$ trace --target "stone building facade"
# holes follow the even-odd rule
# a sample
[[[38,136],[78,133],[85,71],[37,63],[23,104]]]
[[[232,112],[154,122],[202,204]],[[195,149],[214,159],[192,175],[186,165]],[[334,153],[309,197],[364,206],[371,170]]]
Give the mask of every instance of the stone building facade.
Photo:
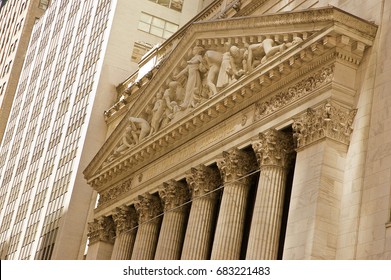
[[[118,87],[119,97],[116,103],[104,112],[110,135],[84,172],[87,182],[100,196],[92,219],[89,223],[89,244],[87,259],[341,259],[391,259],[391,226],[390,222],[391,184],[391,98],[389,94],[390,55],[387,51],[391,44],[389,32],[391,5],[388,1],[266,1],[216,1],[183,29],[179,31],[156,51],[157,62],[144,77],[136,81],[126,81]]]

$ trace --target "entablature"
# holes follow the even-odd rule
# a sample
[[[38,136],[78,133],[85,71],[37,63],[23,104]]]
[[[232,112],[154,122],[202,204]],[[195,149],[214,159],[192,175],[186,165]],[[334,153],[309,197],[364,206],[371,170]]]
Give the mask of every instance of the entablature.
[[[310,88],[334,82],[334,68],[336,63],[342,63],[353,69],[357,69],[366,49],[371,46],[376,32],[376,26],[334,8],[319,9],[294,13],[224,20],[194,24],[173,52],[151,76],[143,91],[116,130],[111,136],[84,172],[88,182],[95,190],[102,193],[125,172],[130,173],[143,167],[156,157],[174,149],[181,139],[190,135],[195,136],[217,122],[252,104],[258,104],[258,118],[274,112],[268,112],[259,107],[274,92],[290,84],[312,71],[316,71],[317,80],[302,80],[304,93],[308,81]],[[212,60],[219,56],[218,68],[211,79],[208,75],[215,65],[210,61],[205,70],[205,85],[198,93],[192,92],[195,84],[190,86],[192,64],[192,60],[203,59],[209,50]],[[233,51],[241,53],[238,69],[228,77],[226,83],[219,87],[218,69],[220,73],[224,63],[224,55],[234,57]],[[177,109],[164,108],[172,115],[167,115],[164,126],[161,119],[156,120],[151,112],[159,110],[157,103],[164,104],[164,96],[170,95],[170,88],[175,83],[174,103],[168,103]],[[260,46],[265,48],[267,42],[271,42],[270,49],[273,53],[269,56],[265,50],[258,62],[248,54]],[[290,95],[296,101],[301,97],[288,91],[283,95],[286,101]],[[183,95],[178,99],[178,91]]]

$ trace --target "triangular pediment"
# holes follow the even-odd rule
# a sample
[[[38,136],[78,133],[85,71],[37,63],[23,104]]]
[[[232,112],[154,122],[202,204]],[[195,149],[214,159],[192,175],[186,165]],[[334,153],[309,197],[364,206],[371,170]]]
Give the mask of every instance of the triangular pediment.
[[[85,171],[86,179],[97,189],[122,172],[138,168],[154,157],[157,151],[174,148],[177,142],[185,135],[214,118],[218,117],[237,104],[272,85],[291,73],[294,68],[309,69],[327,58],[339,56],[353,65],[358,65],[367,47],[371,45],[376,32],[376,26],[335,8],[328,7],[322,9],[249,17],[213,20],[194,23],[189,27],[185,34],[163,61],[143,86],[123,119]],[[126,96],[119,101],[126,104]]]

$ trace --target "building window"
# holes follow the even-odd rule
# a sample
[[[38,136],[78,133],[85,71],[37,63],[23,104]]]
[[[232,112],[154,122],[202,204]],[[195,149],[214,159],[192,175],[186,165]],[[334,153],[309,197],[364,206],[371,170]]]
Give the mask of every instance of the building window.
[[[135,42],[133,48],[132,56],[131,57],[131,61],[137,63],[140,61],[144,54],[146,54],[152,47],[153,46],[149,44],[144,42]]]
[[[46,10],[49,4],[49,0],[40,0],[39,4],[39,8],[45,10]]]
[[[169,8],[180,12],[182,10],[183,4],[183,0],[148,0],[150,1],[158,4]]]
[[[166,39],[172,35],[173,33],[177,31],[178,27],[179,26],[175,24],[153,16],[145,13],[142,13],[140,19],[138,27],[138,29],[156,36]]]

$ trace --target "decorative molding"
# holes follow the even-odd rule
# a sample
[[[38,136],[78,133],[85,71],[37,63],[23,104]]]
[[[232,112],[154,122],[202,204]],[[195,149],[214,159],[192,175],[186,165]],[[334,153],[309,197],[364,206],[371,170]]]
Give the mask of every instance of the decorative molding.
[[[271,115],[274,112],[293,103],[299,99],[311,93],[315,90],[328,83],[332,81],[334,73],[334,65],[329,65],[331,66],[324,67],[320,70],[316,72],[309,77],[302,80],[293,86],[287,88],[270,97],[265,100],[260,101],[255,104],[256,109],[255,110],[254,121],[259,121],[259,120]]]
[[[223,157],[217,160],[217,165],[221,173],[224,183],[233,183],[238,180],[243,179],[243,177],[250,173],[256,169],[255,163],[255,159],[248,153],[237,148],[234,148],[226,152],[223,152]]]
[[[300,149],[309,145],[314,142],[325,138],[329,138],[349,146],[350,136],[353,130],[353,122],[358,109],[347,109],[340,106],[329,101],[328,101],[321,106],[314,109],[310,108],[298,118],[294,119],[292,126],[295,143],[297,148]]]
[[[99,194],[98,207],[100,207],[105,204],[128,192],[131,188],[131,183],[132,185],[133,178],[130,178],[123,182],[110,188],[105,190],[100,193]]]
[[[288,168],[292,161],[292,153],[294,150],[292,134],[282,132],[275,129],[270,129],[265,132],[259,134],[259,139],[253,142],[252,146],[257,158],[258,163],[261,169],[267,166],[278,166],[284,168]]]
[[[214,190],[219,187],[222,183],[221,177],[218,171],[204,165],[200,165],[192,169],[186,173],[186,180],[192,193],[193,198],[205,196],[209,193],[211,194],[206,197],[210,198],[214,198],[216,193]]]
[[[154,92],[163,89],[164,83],[170,74],[161,69],[178,69],[171,73],[176,75],[181,68],[176,51],[203,45],[208,48],[213,45],[220,46],[228,42],[242,46],[247,42],[258,43],[265,39],[264,35],[247,35],[224,38],[197,38],[196,34],[202,30],[228,30],[231,26],[234,31],[249,25],[253,31],[252,22],[262,28],[279,20],[279,25],[300,24],[315,24],[318,30],[312,27],[311,33],[302,30],[298,33],[304,41],[273,57],[236,81],[221,90],[216,94],[200,100],[196,107],[182,111],[164,127],[141,140],[123,153],[120,148],[120,156],[108,161],[110,151],[119,143],[123,132],[128,124],[129,115],[117,126],[116,130],[108,139],[105,144],[84,172],[89,183],[98,191],[106,186],[108,182],[112,180],[125,171],[133,170],[153,158],[156,153],[164,151],[172,147],[185,136],[204,126],[209,122],[229,112],[233,112],[240,107],[239,103],[258,100],[286,85],[290,82],[318,67],[320,62],[325,63],[342,59],[347,63],[355,67],[363,55],[365,48],[371,45],[376,31],[376,26],[349,15],[353,22],[361,22],[370,29],[368,34],[364,34],[353,26],[347,31],[340,26],[336,27],[336,19],[342,11],[332,8],[323,9],[250,18],[242,18],[212,22],[195,23],[179,43],[174,51],[166,60],[163,66],[155,75],[144,90],[150,89]],[[310,78],[303,81],[303,92],[293,94],[293,87],[287,96],[277,96],[269,99],[279,106],[285,106],[298,99],[300,94],[309,93],[305,88],[305,82],[311,82]],[[142,103],[150,107],[153,102],[152,93],[144,95],[133,105],[135,109],[127,114],[132,113],[141,117],[146,107],[138,106]],[[294,35],[289,33],[283,34],[270,34],[270,38],[284,42],[290,42]],[[333,76],[326,76],[323,80],[317,81],[315,76],[312,86],[320,86],[327,83]],[[256,119],[262,118],[267,115],[262,112],[261,103],[258,103]],[[183,56],[184,61],[189,57]],[[337,25],[344,25],[342,21]],[[331,70],[324,67],[324,71]]]
[[[190,199],[189,189],[186,185],[180,182],[174,180],[170,180],[163,183],[163,186],[159,190],[159,195],[163,203],[164,211],[176,210],[180,211],[180,212],[184,210],[184,207],[177,208],[181,206]]]
[[[138,220],[140,224],[151,221],[152,222],[159,222],[159,220],[155,219],[158,215],[162,213],[162,207],[160,199],[157,196],[149,194],[150,193],[146,193],[142,195],[139,195],[138,199],[134,204],[136,211],[138,212],[139,218]]]
[[[113,219],[110,217],[101,217],[97,219],[96,220],[95,218],[93,222],[88,222],[88,233],[87,235],[89,239],[89,244],[90,246],[95,243],[100,241],[110,243],[114,243],[115,233],[115,225]]]
[[[117,236],[122,233],[126,232],[136,227],[137,225],[137,214],[134,208],[124,205],[123,206],[115,208],[114,212],[112,215],[114,222],[116,226],[116,234]]]

